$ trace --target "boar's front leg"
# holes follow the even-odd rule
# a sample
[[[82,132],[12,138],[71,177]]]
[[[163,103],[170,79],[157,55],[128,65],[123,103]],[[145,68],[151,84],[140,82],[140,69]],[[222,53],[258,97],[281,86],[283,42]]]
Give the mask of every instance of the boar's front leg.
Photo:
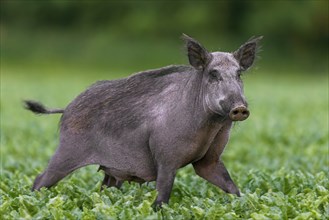
[[[162,203],[168,203],[172,189],[176,172],[176,170],[172,169],[167,168],[169,167],[159,166],[158,169],[156,183],[156,188],[158,192],[158,196],[157,196],[156,200],[153,205],[154,208],[161,207],[162,205]]]
[[[198,175],[207,180],[213,184],[219,187],[223,190],[228,193],[235,194],[240,197],[240,194],[239,190],[232,180],[229,174],[222,161],[218,160],[218,161],[209,164],[205,163],[202,163],[202,161],[199,161],[193,164],[195,170]]]
[[[202,159],[193,163],[194,168],[197,174],[203,178],[207,180],[213,184],[219,187],[226,192],[240,196],[239,190],[234,183],[231,178],[228,172],[223,163],[220,159],[220,155],[221,155],[228,141],[231,124],[229,123],[222,128],[217,135],[214,140],[206,154]]]

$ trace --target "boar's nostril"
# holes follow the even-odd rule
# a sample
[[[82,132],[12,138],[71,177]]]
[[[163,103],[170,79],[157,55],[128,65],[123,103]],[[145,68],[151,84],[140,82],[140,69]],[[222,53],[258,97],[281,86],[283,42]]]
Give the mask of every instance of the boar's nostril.
[[[230,111],[229,116],[232,121],[242,121],[248,118],[250,113],[248,109],[244,106],[239,106],[234,108]]]
[[[241,114],[245,115],[249,115],[249,111],[247,110],[245,110],[241,112],[243,113]]]

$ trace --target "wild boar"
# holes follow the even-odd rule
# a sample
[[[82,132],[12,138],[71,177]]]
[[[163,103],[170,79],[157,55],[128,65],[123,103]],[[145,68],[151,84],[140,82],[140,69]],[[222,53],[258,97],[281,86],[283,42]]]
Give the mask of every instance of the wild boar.
[[[252,38],[233,52],[208,52],[198,41],[186,35],[182,35],[186,45],[189,65],[173,65],[157,69],[140,72],[123,79],[99,81],[92,85],[73,100],[65,109],[48,109],[38,102],[25,101],[26,108],[36,113],[43,114],[62,113],[60,128],[60,141],[57,149],[44,172],[36,177],[32,190],[38,190],[42,187],[50,187],[73,171],[81,167],[92,164],[98,164],[105,174],[103,185],[120,187],[123,181],[131,181],[142,182],[156,181],[156,187],[158,194],[154,205],[159,207],[163,203],[168,203],[176,172],[180,168],[192,163],[197,174],[228,193],[240,195],[239,190],[232,180],[220,157],[228,141],[231,127],[234,121],[242,121],[248,118],[249,114],[248,106],[243,91],[243,84],[240,77],[254,62],[259,43],[262,37]]]

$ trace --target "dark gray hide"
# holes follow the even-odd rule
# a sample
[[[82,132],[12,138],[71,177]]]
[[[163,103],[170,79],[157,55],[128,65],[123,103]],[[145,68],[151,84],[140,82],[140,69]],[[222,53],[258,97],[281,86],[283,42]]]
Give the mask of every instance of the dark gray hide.
[[[38,190],[42,187],[50,187],[73,171],[81,167],[92,164],[98,164],[105,173],[103,185],[120,187],[123,181],[131,181],[142,182],[156,181],[158,196],[154,204],[168,203],[176,172],[180,168],[192,163],[197,174],[220,188],[226,192],[240,195],[239,190],[233,182],[220,157],[228,140],[232,122],[245,120],[249,115],[240,77],[242,71],[248,69],[254,61],[258,44],[261,37],[251,39],[236,51],[232,53],[217,52],[209,53],[200,43],[184,34],[183,38],[186,42],[190,66],[170,66],[159,69],[141,72],[124,79],[97,82],[72,101],[65,109],[48,110],[39,103],[26,101],[26,108],[37,113],[63,113],[60,128],[60,143],[46,170],[35,179],[33,190]]]

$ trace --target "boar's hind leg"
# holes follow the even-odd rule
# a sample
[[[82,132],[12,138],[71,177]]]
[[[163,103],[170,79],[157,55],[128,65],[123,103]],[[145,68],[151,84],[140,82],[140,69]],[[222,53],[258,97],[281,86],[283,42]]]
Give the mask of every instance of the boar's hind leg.
[[[240,193],[239,190],[234,183],[231,178],[229,174],[222,161],[218,160],[214,162],[210,163],[205,163],[205,162],[201,160],[194,163],[193,164],[195,170],[198,175],[207,180],[213,184],[219,187],[223,190],[228,193],[235,194],[240,197]]]
[[[69,174],[72,171],[64,172],[53,170],[51,170],[47,168],[43,173],[37,176],[35,180],[33,185],[32,190],[38,190],[43,187],[49,188],[50,187],[54,185],[59,181]]]
[[[32,190],[38,190],[43,187],[49,188],[50,187],[54,185],[73,171],[83,166],[87,165],[89,164],[84,161],[84,157],[78,154],[69,154],[68,152],[64,153],[63,154],[62,150],[60,146],[54,155],[51,159],[46,170],[43,173],[36,177],[36,178],[33,185]]]

